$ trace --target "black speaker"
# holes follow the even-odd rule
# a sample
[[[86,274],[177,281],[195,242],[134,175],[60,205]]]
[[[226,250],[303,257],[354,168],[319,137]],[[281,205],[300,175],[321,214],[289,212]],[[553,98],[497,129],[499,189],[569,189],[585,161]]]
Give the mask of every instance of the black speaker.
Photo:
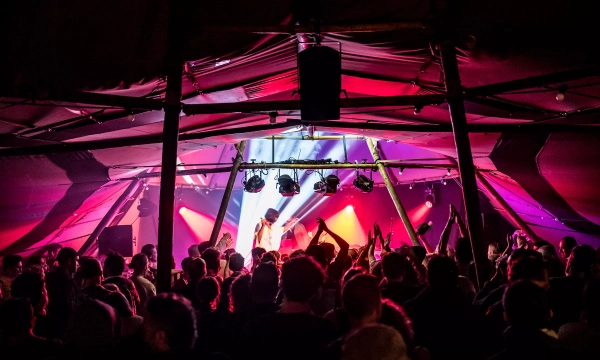
[[[133,227],[130,225],[117,225],[119,226],[106,227],[101,233],[98,238],[99,255],[106,255],[110,252],[116,252],[125,257],[133,257]]]
[[[338,120],[340,116],[341,69],[341,60],[340,53],[332,48],[324,46],[314,46],[302,51],[298,54],[298,63],[301,109],[301,119],[310,121],[329,120]]]

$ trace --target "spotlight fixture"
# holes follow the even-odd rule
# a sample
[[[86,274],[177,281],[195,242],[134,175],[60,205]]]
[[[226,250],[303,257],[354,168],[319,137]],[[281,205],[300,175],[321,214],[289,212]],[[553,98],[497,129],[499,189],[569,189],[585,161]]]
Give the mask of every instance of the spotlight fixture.
[[[294,178],[286,174],[282,175],[278,175],[277,182],[278,180],[279,193],[283,196],[292,196],[300,193],[300,185],[297,180],[297,173],[298,172],[294,171]]]
[[[558,92],[556,96],[556,100],[559,101],[564,101],[565,97],[565,94],[567,90],[567,86],[566,85],[562,85],[558,87]]]
[[[404,170],[404,169],[402,166],[399,170],[399,175],[402,175]]]
[[[422,109],[422,105],[415,105],[414,110],[414,115],[418,115]]]
[[[276,122],[278,113],[276,112],[270,112],[269,115],[270,118],[269,119],[270,124],[275,124]]]
[[[370,178],[367,177],[363,174],[359,174],[358,168],[356,171],[356,177],[353,182],[354,187],[359,191],[363,192],[364,193],[368,193],[372,191],[374,187],[374,182],[372,179],[372,170],[370,173]]]
[[[447,170],[447,174],[445,175],[450,176],[451,175],[451,171],[449,167]]]
[[[264,187],[265,185],[265,181],[258,175],[255,174],[248,179],[249,180],[244,179],[242,183],[244,187],[244,191],[246,192],[253,193],[257,193],[261,191]],[[246,173],[247,177],[248,173]]]
[[[323,196],[331,196],[336,194],[337,190],[340,180],[337,176],[332,174],[325,178],[321,177],[321,180],[314,184],[314,191],[322,193]]]
[[[435,205],[436,201],[436,196],[435,191],[433,187],[433,185],[430,186],[432,187],[427,187],[425,191],[425,204],[428,208],[432,208]]]

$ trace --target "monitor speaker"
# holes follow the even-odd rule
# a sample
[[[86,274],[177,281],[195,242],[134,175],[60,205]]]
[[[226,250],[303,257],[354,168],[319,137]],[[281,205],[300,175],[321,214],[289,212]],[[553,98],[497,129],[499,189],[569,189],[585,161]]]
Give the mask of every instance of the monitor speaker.
[[[106,255],[111,252],[116,252],[125,257],[133,257],[133,227],[130,225],[117,225],[119,226],[106,227],[101,233],[98,238],[99,255]]]
[[[301,112],[301,119],[309,121],[332,120],[338,120],[340,116],[341,69],[341,57],[339,51],[329,47],[323,46],[314,46],[302,51],[298,54],[298,63]]]

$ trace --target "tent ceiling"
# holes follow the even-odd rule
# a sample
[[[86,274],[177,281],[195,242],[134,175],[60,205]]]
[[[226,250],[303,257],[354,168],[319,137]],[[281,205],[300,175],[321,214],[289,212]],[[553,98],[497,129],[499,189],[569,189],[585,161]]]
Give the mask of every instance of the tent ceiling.
[[[44,145],[117,139],[162,134],[164,111],[44,99],[44,94],[81,91],[162,101],[166,87],[164,63],[168,12],[165,1],[149,0],[86,2],[43,2],[24,0],[3,3],[0,18],[6,55],[0,61],[0,151]],[[296,21],[305,26],[312,1],[231,1],[225,2],[189,2],[184,16],[186,65],[183,71],[183,102],[189,105],[298,100],[292,93],[297,87],[296,55],[298,43],[308,39],[304,34],[261,34],[227,30],[236,26],[293,28]],[[455,19],[458,31],[457,44],[462,85],[471,88],[597,65],[597,47],[588,45],[586,35],[597,31],[593,12],[583,3],[511,0],[491,3],[472,0],[461,0]],[[69,177],[69,166],[55,164],[72,155],[50,155],[0,156],[5,171],[0,175],[2,216],[20,214],[11,224],[2,224],[2,234],[14,234],[0,241],[0,250],[19,238],[19,231],[39,223],[76,183],[86,195],[97,185],[98,203],[110,198],[97,183],[128,178],[151,165],[160,165],[161,143],[95,150],[86,153],[107,170],[105,179],[84,180]],[[431,30],[409,26],[402,30],[355,33],[326,33],[323,40],[342,43],[342,86],[351,98],[443,94],[443,79],[437,55],[430,47]],[[465,103],[468,124],[502,125],[531,123],[575,125],[600,125],[600,75],[597,71],[578,78],[551,82],[483,97],[468,97]],[[592,222],[600,223],[595,182],[598,177],[592,166],[600,147],[596,128],[588,134],[551,134],[537,159],[540,173],[574,210]],[[217,162],[231,158],[226,145],[242,140],[279,134],[294,127],[245,132],[251,126],[268,124],[268,108],[263,111],[181,116],[180,130],[184,135],[229,128],[241,132],[179,142],[179,156],[182,163]],[[322,25],[399,24],[427,23],[433,7],[429,1],[415,0],[396,2],[383,1],[335,0],[320,3]],[[384,143],[390,157],[409,158],[406,149],[423,152],[418,157],[457,157],[452,133],[354,129],[317,126],[320,131],[367,136],[399,142]],[[450,122],[446,104],[425,106],[417,116],[412,106],[343,108],[341,122],[357,124],[446,124]],[[489,157],[502,134],[495,132],[469,134],[476,167],[495,171],[496,165]],[[523,214],[537,205],[520,185],[498,171],[493,178],[495,187],[510,186],[518,196],[502,193]],[[528,218],[553,239],[569,229],[556,230],[539,217]],[[279,110],[278,122],[300,117],[297,110]],[[227,174],[201,177],[216,186],[222,184]],[[555,98],[560,85],[567,85],[566,99],[559,103]],[[22,93],[37,94],[36,99]]]

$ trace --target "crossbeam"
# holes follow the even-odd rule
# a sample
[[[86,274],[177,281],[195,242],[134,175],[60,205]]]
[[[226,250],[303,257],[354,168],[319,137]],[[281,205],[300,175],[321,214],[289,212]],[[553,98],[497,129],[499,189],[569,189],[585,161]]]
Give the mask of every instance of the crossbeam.
[[[215,32],[264,34],[273,35],[281,34],[285,35],[306,34],[316,33],[314,26],[294,25],[212,25],[202,26],[203,31]],[[355,24],[323,24],[319,25],[319,33],[349,33],[372,32],[394,31],[403,30],[415,30],[426,29],[425,24],[418,22],[394,22],[390,23],[377,23]]]

